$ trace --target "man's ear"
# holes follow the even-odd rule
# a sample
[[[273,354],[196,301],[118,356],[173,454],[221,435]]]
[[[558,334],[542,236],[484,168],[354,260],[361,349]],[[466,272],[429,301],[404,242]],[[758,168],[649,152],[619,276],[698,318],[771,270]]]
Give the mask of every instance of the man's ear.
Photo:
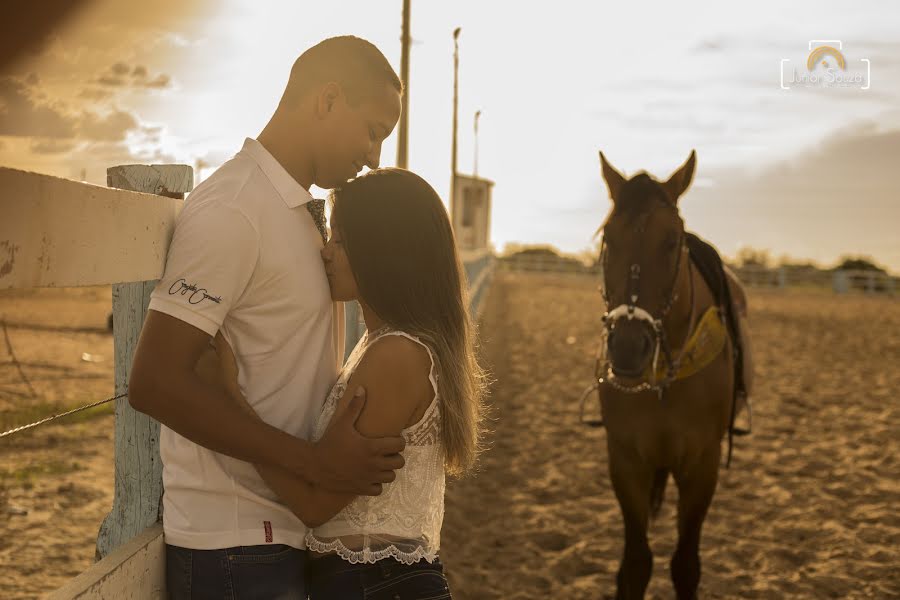
[[[603,154],[600,150],[599,155],[601,163],[601,172],[609,190],[610,197],[614,204],[615,204],[622,186],[626,182],[626,178],[610,165]]]
[[[317,103],[316,110],[318,118],[323,118],[334,110],[335,105],[342,94],[342,90],[339,84],[335,82],[329,82],[321,88],[317,98]]]
[[[668,196],[672,204],[677,204],[678,199],[688,188],[692,180],[695,168],[696,156],[695,150],[692,150],[688,159],[666,182],[661,184]]]

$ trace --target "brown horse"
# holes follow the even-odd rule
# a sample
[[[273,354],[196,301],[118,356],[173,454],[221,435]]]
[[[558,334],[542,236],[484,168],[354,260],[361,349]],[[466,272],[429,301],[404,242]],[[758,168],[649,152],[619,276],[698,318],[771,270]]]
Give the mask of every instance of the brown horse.
[[[604,359],[600,383],[601,414],[606,428],[610,477],[624,519],[625,547],[617,577],[617,599],[643,598],[654,565],[647,537],[648,521],[658,512],[670,472],[678,488],[678,545],[669,565],[678,599],[695,599],[701,571],[699,552],[701,529],[716,488],[721,455],[721,441],[728,430],[734,408],[735,346],[724,330],[720,306],[690,256],[684,224],[676,203],[691,183],[696,159],[693,151],[687,161],[664,183],[642,172],[628,179],[614,169],[600,152],[602,172],[614,205],[602,228],[603,291],[606,303]]]

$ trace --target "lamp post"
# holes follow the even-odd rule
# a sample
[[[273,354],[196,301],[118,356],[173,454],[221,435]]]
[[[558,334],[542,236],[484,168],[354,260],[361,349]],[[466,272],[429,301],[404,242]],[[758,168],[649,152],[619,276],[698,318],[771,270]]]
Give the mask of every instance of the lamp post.
[[[458,49],[458,38],[462,29],[458,27],[453,31],[454,51],[454,70],[453,103],[452,138],[451,165],[450,206],[451,224],[455,224],[456,218],[456,202],[455,193],[457,169],[457,140],[458,118],[458,66],[459,62]]]
[[[409,64],[411,39],[410,32],[410,0],[403,0],[403,7],[400,75],[404,90],[401,99],[401,113],[398,130],[397,155],[396,163],[398,167],[406,169],[408,164],[408,119],[410,86],[409,85]]]

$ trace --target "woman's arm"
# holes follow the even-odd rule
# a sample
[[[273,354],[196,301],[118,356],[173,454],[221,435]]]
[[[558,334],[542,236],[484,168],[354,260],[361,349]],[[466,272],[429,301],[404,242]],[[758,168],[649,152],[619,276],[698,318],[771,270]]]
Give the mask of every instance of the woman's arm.
[[[430,402],[434,393],[428,377],[431,363],[427,352],[415,342],[399,336],[388,336],[378,340],[369,348],[352,376],[332,418],[332,424],[336,419],[351,416],[343,414],[355,391],[363,387],[366,391],[366,402],[356,421],[356,427],[361,434],[371,437],[398,436]],[[285,504],[309,527],[317,527],[330,519],[354,499],[354,495],[326,491],[296,477],[286,470],[269,465],[254,464],[263,479]],[[215,341],[224,385],[229,393],[243,408],[259,418],[241,394],[237,382],[236,362],[229,346],[219,334]]]

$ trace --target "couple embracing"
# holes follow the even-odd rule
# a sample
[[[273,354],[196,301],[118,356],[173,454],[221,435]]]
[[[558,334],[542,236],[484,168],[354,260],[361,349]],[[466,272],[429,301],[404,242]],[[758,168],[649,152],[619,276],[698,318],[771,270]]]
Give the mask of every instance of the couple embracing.
[[[264,129],[190,195],[178,217],[162,280],[153,291],[130,377],[129,398],[134,408],[160,420],[168,594],[172,599],[260,599],[451,598],[439,557],[446,474],[461,474],[472,466],[478,451],[484,377],[476,359],[462,270],[448,216],[438,194],[421,177],[402,169],[378,168],[382,143],[399,121],[402,84],[382,53],[369,42],[349,36],[324,40],[297,58],[279,106]],[[358,300],[368,330],[343,365],[343,301]],[[330,230],[325,225],[324,201],[311,198],[311,185],[333,190]],[[356,177],[365,165],[373,170]]]

